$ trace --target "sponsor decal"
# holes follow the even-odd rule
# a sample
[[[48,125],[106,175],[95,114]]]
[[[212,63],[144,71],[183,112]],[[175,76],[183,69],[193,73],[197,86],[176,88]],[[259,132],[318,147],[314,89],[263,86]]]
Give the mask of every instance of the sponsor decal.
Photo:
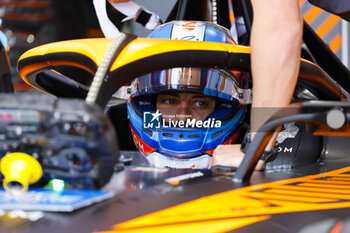
[[[189,35],[185,36],[179,39],[182,40],[193,40],[197,37],[194,35]]]
[[[130,127],[132,132],[132,137],[133,135],[134,142],[142,153],[145,155],[147,155],[156,150],[154,149],[156,148],[153,148],[149,146],[140,138],[138,136],[132,128],[133,127]]]
[[[174,25],[172,32],[171,39],[179,40],[198,41],[203,41],[205,32],[205,28],[206,28],[204,23],[193,21],[180,21]]]
[[[278,153],[282,152],[285,153],[292,153],[293,151],[293,147],[278,147]]]
[[[180,26],[184,27],[182,28],[189,31],[192,31],[196,28],[197,24],[197,22],[195,21],[186,21]]]
[[[295,137],[299,131],[299,129],[295,124],[294,122],[286,124],[284,126],[285,129],[279,133],[277,139],[275,140],[279,143],[283,143],[287,138],[295,138]]]

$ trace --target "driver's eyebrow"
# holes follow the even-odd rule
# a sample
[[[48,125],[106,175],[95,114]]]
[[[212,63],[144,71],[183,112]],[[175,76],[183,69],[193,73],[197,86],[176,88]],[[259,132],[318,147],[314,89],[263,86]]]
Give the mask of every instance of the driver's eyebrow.
[[[179,94],[177,93],[160,93],[159,96],[168,96],[171,95],[169,96],[179,97]]]
[[[200,95],[196,95],[191,98],[200,98],[204,99],[205,98],[210,98],[210,96]]]

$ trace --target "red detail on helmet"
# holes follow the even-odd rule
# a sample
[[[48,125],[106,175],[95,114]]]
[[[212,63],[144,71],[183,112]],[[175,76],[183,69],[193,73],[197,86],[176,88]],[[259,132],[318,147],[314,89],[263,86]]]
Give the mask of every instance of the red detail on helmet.
[[[211,156],[212,156],[214,151],[216,148],[213,149],[208,151],[205,151],[205,153]]]
[[[183,23],[182,26],[185,30],[191,31],[195,29],[197,22],[195,21],[187,21]]]
[[[236,131],[230,138],[223,143],[222,143],[223,145],[232,144],[236,141],[238,134],[240,131],[240,126],[238,130],[236,130]]]
[[[139,149],[145,156],[156,150],[156,149],[149,146],[136,134],[131,125],[130,126],[132,133],[132,134],[134,141],[134,142]]]
[[[240,74],[241,76],[241,71],[233,70],[230,71],[239,78]]]
[[[223,143],[221,144],[223,145],[232,144],[236,141],[239,131],[240,133],[240,127],[230,138]],[[206,151],[204,152],[211,156],[213,156],[213,154],[216,148],[214,148],[214,149]]]

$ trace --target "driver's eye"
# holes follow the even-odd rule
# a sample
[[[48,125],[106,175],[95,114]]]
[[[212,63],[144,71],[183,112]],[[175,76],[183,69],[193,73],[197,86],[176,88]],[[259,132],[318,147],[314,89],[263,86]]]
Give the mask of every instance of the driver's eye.
[[[176,99],[170,98],[166,98],[168,99],[164,99],[163,102],[167,104],[176,104]]]
[[[194,101],[194,105],[195,107],[204,108],[208,106],[208,103],[204,101],[202,101],[196,100],[198,101]]]

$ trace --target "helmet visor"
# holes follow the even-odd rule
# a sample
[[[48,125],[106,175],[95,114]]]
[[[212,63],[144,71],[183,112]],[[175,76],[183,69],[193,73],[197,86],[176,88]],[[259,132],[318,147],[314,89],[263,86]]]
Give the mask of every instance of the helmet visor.
[[[187,92],[195,92],[210,96],[217,97],[231,101],[235,99],[239,101],[239,96],[241,96],[242,90],[239,86],[239,80],[237,76],[230,71],[207,68],[201,68],[184,67],[180,68],[175,68],[154,72],[140,77],[133,82],[131,86],[131,97],[135,97],[146,94],[158,93],[164,91],[173,90]]]

